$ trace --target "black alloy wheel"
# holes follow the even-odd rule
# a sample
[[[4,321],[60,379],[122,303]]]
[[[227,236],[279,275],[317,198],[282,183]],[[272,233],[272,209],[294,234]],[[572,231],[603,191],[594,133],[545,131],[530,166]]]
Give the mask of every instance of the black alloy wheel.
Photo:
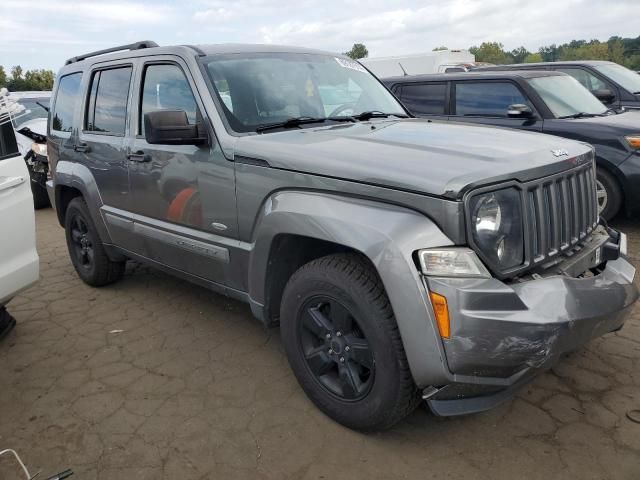
[[[307,366],[316,379],[327,391],[343,400],[356,401],[366,396],[372,385],[375,372],[375,362],[369,344],[352,313],[336,299],[325,296],[318,296],[307,301],[303,308],[302,319],[299,330],[300,344]]]

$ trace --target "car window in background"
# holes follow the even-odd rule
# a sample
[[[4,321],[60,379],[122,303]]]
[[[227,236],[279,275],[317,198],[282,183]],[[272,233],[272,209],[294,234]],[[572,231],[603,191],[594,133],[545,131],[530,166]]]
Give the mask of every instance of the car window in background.
[[[356,61],[324,54],[294,53],[248,53],[229,55],[216,55],[204,60],[215,89],[215,93],[222,101],[225,116],[233,130],[243,132],[255,131],[258,126],[281,122],[294,117],[326,118],[332,116],[343,116],[356,115],[366,111],[377,111],[392,114],[407,114],[391,94],[363,67]]]
[[[434,83],[432,84],[406,84],[401,87],[400,98],[403,103],[412,113],[417,115],[424,114],[445,114],[446,83]]]
[[[456,115],[467,116],[480,116],[507,117],[508,107],[514,104],[523,104],[530,105],[527,100],[513,83],[507,82],[462,82],[456,84]]]
[[[148,65],[145,70],[141,104],[141,109],[139,131],[143,132],[144,114],[158,110],[180,110],[185,111],[190,124],[195,124],[197,120],[197,108],[195,99],[189,84],[182,70],[176,65],[163,64],[165,65]]]
[[[11,122],[8,121],[0,125],[0,161],[6,158],[13,157],[19,153],[18,147],[13,127]]]
[[[41,98],[24,98],[17,100],[17,103],[24,106],[29,112],[22,115],[20,117],[17,121],[18,126],[30,120],[41,118],[47,118],[48,114],[46,108],[48,108],[50,103],[50,97],[43,97]]]
[[[595,66],[595,69],[610,78],[624,88],[632,93],[637,95],[640,94],[640,77],[637,73],[617,64],[603,64]]]
[[[606,113],[607,109],[594,95],[580,84],[576,79],[571,76],[563,75],[551,76],[532,78],[527,80],[531,87],[535,89],[551,111],[557,118],[570,116],[582,113],[592,115],[601,115]]]
[[[85,125],[87,131],[107,133],[117,135],[124,135],[126,122],[127,106],[132,67],[123,67],[104,70],[94,72],[90,89],[90,94]]]
[[[557,68],[556,71],[568,74],[574,78],[586,88],[591,91],[608,89],[609,88],[606,83],[605,83],[597,77],[589,72],[583,69],[577,68]]]
[[[51,127],[54,131],[71,132],[73,125],[73,117],[76,105],[79,100],[79,93],[80,83],[82,76],[82,72],[66,75],[60,79],[56,97]]]

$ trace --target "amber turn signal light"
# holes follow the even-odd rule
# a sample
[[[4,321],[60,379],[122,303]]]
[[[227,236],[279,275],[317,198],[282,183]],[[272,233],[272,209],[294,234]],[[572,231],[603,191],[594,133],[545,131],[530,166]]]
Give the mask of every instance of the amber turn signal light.
[[[438,329],[441,337],[447,339],[450,337],[450,322],[447,302],[446,297],[430,291],[429,294],[435,315]]]

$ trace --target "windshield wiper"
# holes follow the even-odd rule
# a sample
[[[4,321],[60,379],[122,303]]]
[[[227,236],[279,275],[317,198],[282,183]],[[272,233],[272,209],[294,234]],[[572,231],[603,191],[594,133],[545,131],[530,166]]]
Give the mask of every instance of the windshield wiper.
[[[354,118],[361,121],[365,121],[374,118],[388,118],[389,116],[393,116],[401,118],[407,118],[408,116],[404,114],[396,113],[386,113],[379,111],[366,111],[356,115],[351,116]]]
[[[49,107],[48,107],[37,101],[35,103],[42,108],[48,113],[49,111]]]
[[[577,112],[579,113],[563,116],[558,117],[559,119],[578,118],[589,118],[598,116],[602,115],[583,112]]]
[[[326,118],[319,118],[304,116],[299,117],[293,117],[281,122],[274,123],[261,125],[256,128],[256,132],[261,132],[273,129],[284,128],[282,129],[295,128],[300,128],[300,126],[304,124],[319,123],[324,123],[326,120]]]

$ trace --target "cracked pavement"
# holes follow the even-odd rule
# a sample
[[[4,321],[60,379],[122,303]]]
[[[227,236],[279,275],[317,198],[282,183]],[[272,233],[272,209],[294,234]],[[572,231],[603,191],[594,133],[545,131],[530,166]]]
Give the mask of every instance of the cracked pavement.
[[[627,411],[640,408],[640,303],[622,331],[595,340],[522,389],[516,398],[487,413],[455,418],[438,418],[421,408],[389,432],[368,436],[348,430],[325,417],[306,398],[288,368],[277,329],[266,330],[251,315],[247,306],[144,266],[129,264],[124,281],[98,290],[84,285],[77,277],[68,258],[64,236],[51,209],[36,212],[41,270],[41,282],[12,300],[8,308],[18,321],[17,329],[0,343],[0,449],[15,448],[32,473],[42,470],[42,478],[71,467],[77,479],[341,479],[436,478],[459,479],[640,479],[640,425],[626,418]],[[640,266],[640,222],[622,221],[617,225],[629,234],[629,248],[636,266]],[[14,458],[0,456],[0,480],[23,479]]]

